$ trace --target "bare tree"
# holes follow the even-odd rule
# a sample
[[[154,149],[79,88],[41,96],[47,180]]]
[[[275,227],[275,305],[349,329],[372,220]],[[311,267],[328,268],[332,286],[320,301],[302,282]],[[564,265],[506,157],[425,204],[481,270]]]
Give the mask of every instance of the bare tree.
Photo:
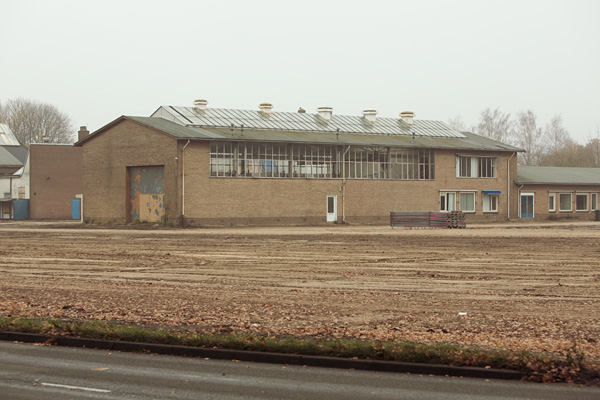
[[[455,118],[450,118],[448,121],[448,125],[453,129],[457,131],[462,132],[467,131],[467,127],[460,114],[459,114],[454,117]]]
[[[588,145],[584,146],[570,139],[569,138],[563,146],[553,151],[547,151],[540,155],[538,162],[538,165],[543,166],[568,167],[593,167],[594,163],[593,156]]]
[[[32,143],[40,143],[46,141],[50,143],[71,143],[74,139],[74,130],[71,118],[56,107],[52,105],[22,98],[11,99],[0,105],[0,122],[8,124],[21,144],[28,145]]]
[[[542,141],[542,129],[537,127],[537,118],[531,109],[526,111],[520,111],[517,115],[515,127],[515,139],[516,145],[524,149],[526,153],[519,154],[519,164],[528,166],[537,165],[544,151],[544,147]]]
[[[592,161],[592,167],[600,168],[600,125],[597,125],[595,134],[590,136],[586,145],[586,149],[587,149]]]
[[[476,133],[497,141],[506,143],[511,142],[513,134],[513,123],[509,113],[504,113],[497,108],[494,110],[487,108],[480,113],[480,120],[477,126]]]
[[[545,127],[543,137],[547,147],[546,150],[550,153],[556,152],[565,147],[572,140],[568,132],[563,125],[561,115],[555,115]]]

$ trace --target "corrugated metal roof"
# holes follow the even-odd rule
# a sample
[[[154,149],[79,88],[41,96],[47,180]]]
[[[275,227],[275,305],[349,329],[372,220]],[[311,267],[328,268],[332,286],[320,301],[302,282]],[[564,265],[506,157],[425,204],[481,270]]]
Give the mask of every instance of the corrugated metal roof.
[[[20,144],[13,133],[8,125],[4,124],[0,124],[0,146],[6,145],[11,146],[20,146]]]
[[[351,133],[366,134],[412,136],[413,133],[418,136],[443,137],[465,137],[462,133],[454,130],[443,122],[439,121],[414,120],[414,124],[410,125],[399,118],[390,118],[378,117],[374,123],[361,116],[355,116],[333,115],[329,121],[316,114],[287,112],[276,112],[268,113],[257,110],[246,110],[209,108],[202,110],[192,107],[164,106],[160,108],[170,113],[178,120],[189,126],[211,128],[227,128],[233,125],[238,128],[243,125],[246,130],[263,130],[309,132]]]
[[[469,133],[463,133],[463,137],[445,137],[415,136],[414,141],[412,136],[390,135],[350,134],[323,132],[256,130],[234,128],[210,128],[186,127],[163,118],[155,117],[140,117],[128,116],[127,118],[138,122],[173,136],[178,139],[201,140],[223,140],[301,143],[349,145],[368,146],[407,147],[430,148],[481,151],[522,151],[517,148]]]
[[[565,167],[548,167],[526,166],[519,166],[516,181],[517,184],[540,184],[563,185],[593,185],[600,186],[600,168],[587,168]]]

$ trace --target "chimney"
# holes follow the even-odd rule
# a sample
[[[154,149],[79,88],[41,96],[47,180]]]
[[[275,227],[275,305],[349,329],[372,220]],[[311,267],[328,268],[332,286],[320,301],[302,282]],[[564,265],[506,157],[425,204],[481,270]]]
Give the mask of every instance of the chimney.
[[[78,141],[80,141],[86,137],[91,133],[88,131],[86,126],[81,126],[79,131],[78,132]]]
[[[207,108],[208,101],[204,99],[196,99],[194,102],[194,106],[196,109],[197,110],[206,110]]]
[[[272,113],[273,105],[270,103],[264,102],[266,103],[261,103],[259,106],[260,111],[261,111],[267,114],[271,114]]]
[[[373,109],[366,109],[368,110],[363,110],[363,117],[372,123],[376,123],[376,119],[377,111]]]
[[[331,120],[333,111],[331,107],[319,107],[318,110],[318,115],[320,116],[327,121]]]
[[[414,123],[413,118],[414,120],[415,114],[415,113],[411,111],[404,111],[400,113],[400,117],[403,121],[409,125],[413,125]]]

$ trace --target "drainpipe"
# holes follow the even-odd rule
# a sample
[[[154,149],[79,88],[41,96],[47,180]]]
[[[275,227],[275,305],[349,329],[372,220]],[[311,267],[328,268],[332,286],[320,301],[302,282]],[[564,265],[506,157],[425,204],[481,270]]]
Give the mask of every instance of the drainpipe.
[[[520,204],[521,191],[524,185],[521,185],[518,189],[518,194],[519,204]],[[521,208],[519,205],[518,209],[518,215],[520,219],[521,217]]]
[[[510,174],[510,163],[511,159],[515,156],[516,152],[513,152],[513,153],[507,162],[507,213],[507,220],[510,221],[510,189],[511,185]]]
[[[345,211],[345,187],[346,183],[345,170],[345,157],[350,148],[350,146],[349,145],[343,154],[342,161],[343,174],[342,191],[342,222],[346,224]]]
[[[186,144],[184,146],[182,150],[182,223],[184,222],[185,210],[185,150],[188,145],[189,145],[190,141],[189,139]]]
[[[9,219],[13,219],[14,221],[14,203],[12,199],[12,182],[13,178],[11,177],[10,176],[9,189],[9,193],[10,203],[9,201],[10,207],[10,215]]]

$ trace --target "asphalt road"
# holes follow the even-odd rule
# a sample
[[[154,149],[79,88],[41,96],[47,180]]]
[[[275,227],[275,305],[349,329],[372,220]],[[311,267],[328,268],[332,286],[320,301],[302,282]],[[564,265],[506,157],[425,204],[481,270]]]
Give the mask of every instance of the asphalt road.
[[[18,400],[23,399],[202,399],[325,399],[329,400],[342,399],[462,399],[545,399],[600,399],[600,389],[556,384],[542,384],[508,381],[440,377],[333,369],[197,359],[160,355],[124,353],[84,349],[47,346],[8,342],[0,342],[0,399]]]

